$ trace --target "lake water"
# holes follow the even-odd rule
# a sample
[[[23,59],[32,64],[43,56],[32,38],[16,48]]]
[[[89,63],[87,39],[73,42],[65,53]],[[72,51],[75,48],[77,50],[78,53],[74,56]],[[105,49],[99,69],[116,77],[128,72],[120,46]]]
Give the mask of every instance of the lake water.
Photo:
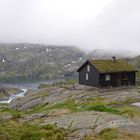
[[[36,90],[38,86],[42,83],[47,84],[51,84],[56,83],[62,81],[64,81],[64,79],[58,78],[60,79],[47,80],[43,80],[29,81],[23,81],[25,82],[21,81],[16,82],[16,81],[13,83],[1,83],[1,85],[9,87],[13,87],[23,89],[32,90]]]

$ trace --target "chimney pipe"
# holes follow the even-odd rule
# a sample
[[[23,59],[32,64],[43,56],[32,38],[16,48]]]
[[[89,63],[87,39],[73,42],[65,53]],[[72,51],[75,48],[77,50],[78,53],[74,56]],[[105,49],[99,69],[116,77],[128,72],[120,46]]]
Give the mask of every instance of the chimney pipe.
[[[117,61],[116,60],[116,57],[115,56],[111,57],[113,58],[113,62]]]

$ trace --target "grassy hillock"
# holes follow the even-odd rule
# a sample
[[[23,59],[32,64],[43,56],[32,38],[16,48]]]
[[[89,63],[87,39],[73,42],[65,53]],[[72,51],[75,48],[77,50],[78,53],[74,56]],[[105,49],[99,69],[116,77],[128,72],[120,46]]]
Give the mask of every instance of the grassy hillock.
[[[41,126],[33,125],[26,123],[21,123],[14,121],[11,121],[7,122],[1,122],[0,125],[0,140],[64,140],[64,138],[65,134],[63,130],[59,129],[56,127],[52,125],[47,124],[49,125]]]

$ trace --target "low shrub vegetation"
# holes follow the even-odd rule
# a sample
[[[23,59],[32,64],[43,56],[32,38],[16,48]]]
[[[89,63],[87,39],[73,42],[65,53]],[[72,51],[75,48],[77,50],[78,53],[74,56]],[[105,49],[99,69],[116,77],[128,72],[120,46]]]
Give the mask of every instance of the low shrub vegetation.
[[[58,108],[68,109],[74,112],[79,110],[78,109],[77,106],[78,108],[78,104],[76,104],[74,100],[67,100],[67,101],[60,103],[54,105],[50,107],[47,108],[50,109],[60,109]]]
[[[38,87],[38,89],[49,88],[47,87],[53,86],[51,84],[47,84],[41,83]]]
[[[65,82],[65,84],[74,84],[78,83],[78,80],[76,79],[66,79]]]
[[[113,128],[105,128],[107,129],[103,129],[99,134],[97,138],[100,137],[100,139],[107,140],[112,140],[117,138],[118,137],[118,133],[119,133],[117,129]]]
[[[114,108],[108,107],[107,105],[103,104],[97,104],[101,102],[95,102],[89,103],[87,102],[77,103],[76,104],[74,100],[68,100],[62,103],[57,104],[50,107],[47,109],[60,109],[58,108],[68,109],[72,111],[72,112],[81,111],[90,111],[94,110],[95,111],[106,112],[114,114],[120,114],[120,111]]]
[[[101,104],[97,105],[91,105],[86,108],[86,110],[90,110],[89,111],[93,110],[102,112],[106,112],[115,114],[119,114],[120,112],[116,109],[108,107],[104,105],[99,105]]]
[[[119,130],[116,128],[107,128],[103,129],[100,133],[95,135],[96,134],[91,134],[84,137],[83,140],[140,140],[140,135],[127,132],[128,131]]]
[[[64,136],[66,135],[64,132],[64,130],[59,129],[53,126],[54,125],[49,125],[49,124],[45,126],[37,126],[29,124],[25,123],[27,124],[21,124],[14,121],[10,121],[12,122],[4,122],[0,124],[0,140],[64,140]]]
[[[124,106],[120,108],[117,108],[120,110],[121,114],[122,115],[126,116],[132,119],[135,118],[140,118],[140,112],[138,107],[132,106]]]
[[[1,108],[0,113],[8,113],[12,115],[13,119],[17,119],[18,118],[23,114],[25,113],[23,112],[22,112],[12,109],[8,109],[7,107],[2,109]]]

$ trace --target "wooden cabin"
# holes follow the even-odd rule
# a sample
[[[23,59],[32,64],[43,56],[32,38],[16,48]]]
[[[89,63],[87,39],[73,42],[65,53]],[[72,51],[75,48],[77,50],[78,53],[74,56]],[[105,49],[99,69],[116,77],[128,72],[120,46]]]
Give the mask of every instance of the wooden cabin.
[[[136,75],[136,73],[137,71],[133,69],[133,67],[125,61],[123,60],[116,60],[114,56],[113,59],[114,60],[88,60],[76,71],[79,72],[79,84],[96,87],[113,87],[122,86],[135,85]]]

